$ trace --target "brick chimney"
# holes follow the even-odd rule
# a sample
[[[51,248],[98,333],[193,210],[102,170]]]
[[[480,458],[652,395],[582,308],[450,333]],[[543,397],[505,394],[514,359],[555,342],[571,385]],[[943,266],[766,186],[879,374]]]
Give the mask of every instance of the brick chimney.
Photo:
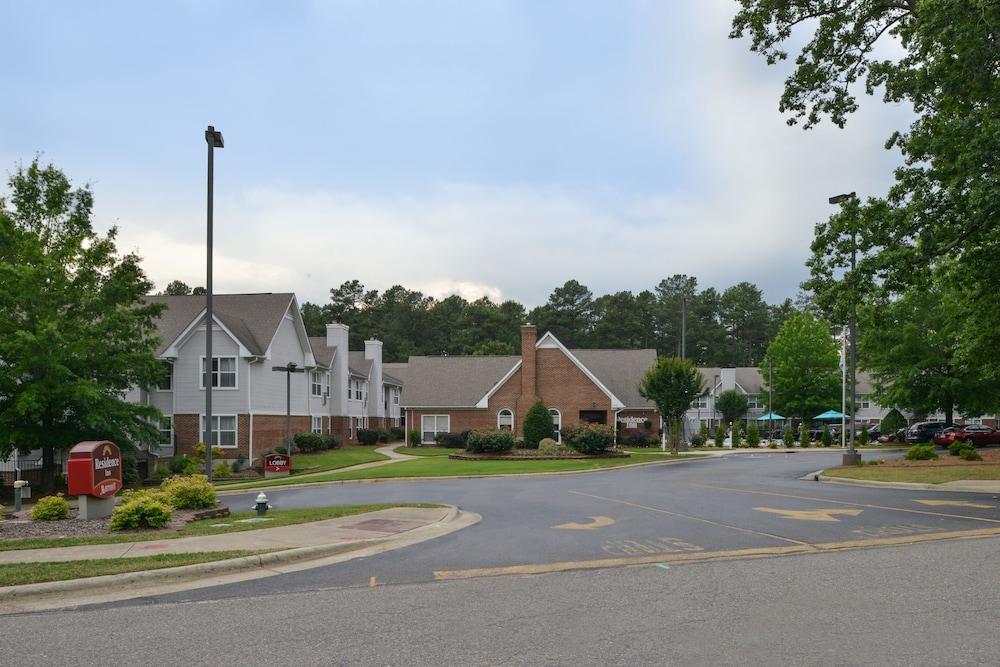
[[[537,395],[537,377],[536,354],[537,330],[535,326],[529,323],[521,327],[521,397],[518,404],[525,406],[524,411],[538,400]]]

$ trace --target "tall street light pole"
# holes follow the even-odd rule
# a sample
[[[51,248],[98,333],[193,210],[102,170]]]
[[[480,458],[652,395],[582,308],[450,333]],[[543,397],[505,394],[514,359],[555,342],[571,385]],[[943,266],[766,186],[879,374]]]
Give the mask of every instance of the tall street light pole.
[[[293,362],[288,362],[287,366],[273,366],[271,371],[278,372],[286,372],[286,454],[290,457],[292,448],[291,437],[291,404],[290,381],[292,373],[304,373],[305,369],[301,368],[297,368],[297,364]]]
[[[213,210],[214,192],[214,148],[224,148],[223,134],[210,125],[204,133],[208,148],[207,183],[207,266],[206,289],[206,323],[205,368],[204,382],[205,386],[205,426],[204,430],[205,456],[205,473],[210,483],[212,480],[212,452],[213,440],[212,389],[214,373],[213,353],[212,349],[213,327]]]
[[[851,434],[849,442],[848,452],[844,454],[843,465],[855,465],[860,459],[860,455],[855,452],[855,435],[856,421],[855,417],[856,401],[856,302],[857,298],[852,284],[851,292],[850,347],[850,392]],[[856,191],[846,194],[841,194],[829,198],[829,204],[838,205],[856,198]],[[852,239],[851,278],[853,282],[856,268],[856,231],[852,223]]]

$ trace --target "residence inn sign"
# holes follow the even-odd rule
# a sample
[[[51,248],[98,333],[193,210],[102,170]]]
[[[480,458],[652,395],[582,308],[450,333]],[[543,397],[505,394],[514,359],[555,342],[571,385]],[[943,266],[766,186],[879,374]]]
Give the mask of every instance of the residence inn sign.
[[[71,450],[68,465],[68,490],[71,495],[86,496],[94,496],[98,498],[111,498],[123,487],[122,460],[119,447],[109,441],[87,441],[76,444]]]

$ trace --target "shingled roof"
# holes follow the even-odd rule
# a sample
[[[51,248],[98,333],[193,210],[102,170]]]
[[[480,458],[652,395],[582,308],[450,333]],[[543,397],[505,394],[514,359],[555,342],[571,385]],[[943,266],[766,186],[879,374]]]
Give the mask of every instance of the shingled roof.
[[[414,356],[409,359],[401,401],[406,408],[472,408],[477,406],[497,384],[517,369],[522,359],[518,356],[436,356],[420,357]],[[646,371],[656,363],[656,350],[567,350],[571,355],[628,408],[653,408],[653,403],[641,397],[635,387]]]
[[[293,293],[261,293],[255,294],[213,295],[213,314],[217,321],[227,328],[252,355],[265,355],[285,315],[293,304],[295,298]],[[158,329],[162,339],[156,354],[162,355],[206,309],[206,295],[153,295],[145,297],[145,301],[164,303],[167,307],[158,320]]]

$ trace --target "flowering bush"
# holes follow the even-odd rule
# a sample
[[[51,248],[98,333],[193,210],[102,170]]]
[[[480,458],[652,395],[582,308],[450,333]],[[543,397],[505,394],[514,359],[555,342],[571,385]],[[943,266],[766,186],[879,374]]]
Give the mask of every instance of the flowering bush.
[[[514,437],[512,432],[508,430],[488,429],[483,429],[469,433],[466,443],[466,451],[471,452],[505,452],[514,449]]]
[[[615,440],[614,430],[609,425],[595,424],[586,424],[581,426],[563,428],[563,439],[565,444],[583,454],[597,454],[613,447]]]

